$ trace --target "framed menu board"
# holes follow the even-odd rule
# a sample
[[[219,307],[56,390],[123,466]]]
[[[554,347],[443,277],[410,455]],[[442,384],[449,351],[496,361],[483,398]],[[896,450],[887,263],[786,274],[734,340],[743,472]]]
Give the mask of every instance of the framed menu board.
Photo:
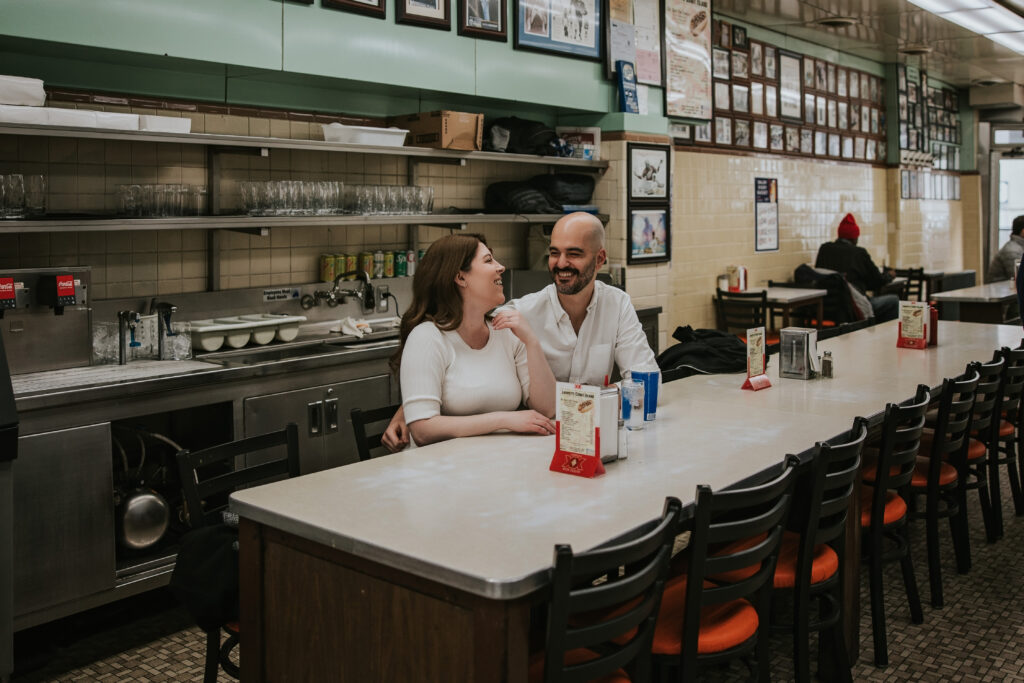
[[[709,0],[665,0],[664,24],[665,28],[665,72],[666,77],[665,98],[665,115],[697,119],[710,119],[712,115],[711,30],[711,10]]]

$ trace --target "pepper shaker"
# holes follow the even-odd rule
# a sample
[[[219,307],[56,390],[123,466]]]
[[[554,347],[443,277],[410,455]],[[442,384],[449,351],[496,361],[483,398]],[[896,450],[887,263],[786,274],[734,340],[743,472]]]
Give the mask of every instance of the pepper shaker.
[[[834,374],[833,359],[830,351],[825,351],[821,363],[821,373],[824,378],[833,378]]]

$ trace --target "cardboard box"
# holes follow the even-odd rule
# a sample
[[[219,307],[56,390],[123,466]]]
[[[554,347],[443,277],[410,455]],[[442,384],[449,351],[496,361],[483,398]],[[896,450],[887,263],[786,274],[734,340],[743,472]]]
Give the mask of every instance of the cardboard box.
[[[483,114],[450,111],[446,110],[392,117],[388,120],[390,125],[410,130],[407,142],[409,146],[464,150],[480,150],[482,145],[484,119]]]

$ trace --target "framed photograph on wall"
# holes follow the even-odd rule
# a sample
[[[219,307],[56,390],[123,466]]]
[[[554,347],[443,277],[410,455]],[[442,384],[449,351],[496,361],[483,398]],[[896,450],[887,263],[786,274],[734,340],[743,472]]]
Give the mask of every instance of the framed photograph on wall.
[[[779,93],[780,103],[779,114],[781,118],[797,122],[802,122],[801,63],[801,57],[797,54],[779,50]]]
[[[553,0],[541,3],[536,0],[515,0],[514,8],[515,26],[513,48],[539,51],[600,61],[604,20],[601,0]]]
[[[629,234],[630,240],[627,265],[664,262],[670,261],[670,239],[669,210],[668,206],[654,207],[629,207]]]
[[[386,19],[386,7],[385,0],[321,0],[322,7],[356,13],[382,19]]]
[[[713,77],[720,79],[730,79],[730,51],[716,47],[712,49],[712,63]]]
[[[506,0],[458,0],[458,34],[478,38],[507,42],[507,28],[506,24],[507,10]]]
[[[446,0],[395,0],[396,6],[396,23],[408,24],[441,30],[450,31],[451,26],[450,13],[450,3]]]
[[[627,195],[630,202],[667,202],[669,197],[671,150],[670,146],[648,144],[628,143],[627,156],[629,162],[628,191]]]

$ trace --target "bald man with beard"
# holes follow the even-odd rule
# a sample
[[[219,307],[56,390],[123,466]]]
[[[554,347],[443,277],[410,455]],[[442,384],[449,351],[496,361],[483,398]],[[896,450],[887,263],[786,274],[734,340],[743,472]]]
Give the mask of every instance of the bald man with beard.
[[[607,260],[604,226],[593,214],[578,212],[563,216],[554,226],[549,247],[548,266],[553,282],[542,290],[508,302],[505,307],[518,310],[527,320],[540,342],[542,350],[557,380],[602,386],[617,364],[621,372],[644,365],[656,366],[655,354],[650,347],[629,296],[625,292],[596,280],[596,273]],[[408,446],[408,431],[401,407],[382,436],[382,443],[394,453]]]

